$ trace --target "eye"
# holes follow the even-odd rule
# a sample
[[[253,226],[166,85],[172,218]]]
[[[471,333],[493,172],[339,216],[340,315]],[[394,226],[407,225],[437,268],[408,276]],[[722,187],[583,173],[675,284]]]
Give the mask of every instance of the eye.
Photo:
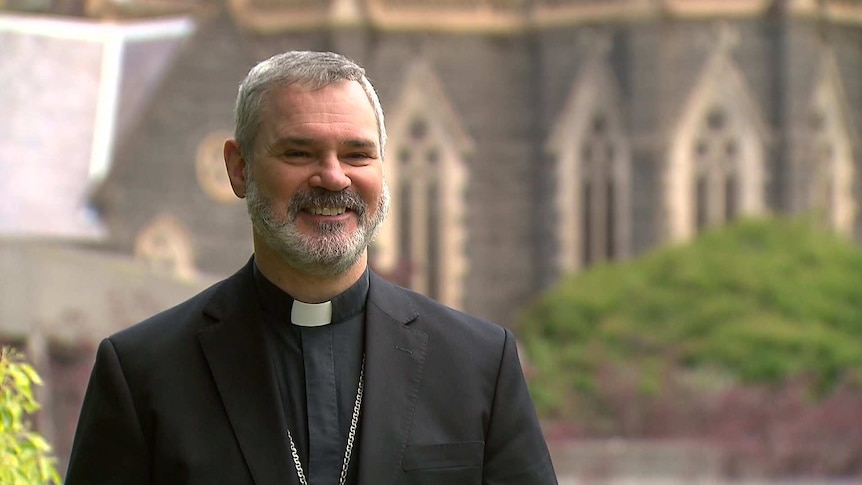
[[[371,159],[375,158],[373,155],[367,152],[352,152],[343,156],[343,159],[349,163],[354,164],[366,164]]]
[[[280,158],[286,163],[294,165],[302,165],[310,163],[313,161],[313,155],[310,151],[294,149],[286,150],[281,153]]]

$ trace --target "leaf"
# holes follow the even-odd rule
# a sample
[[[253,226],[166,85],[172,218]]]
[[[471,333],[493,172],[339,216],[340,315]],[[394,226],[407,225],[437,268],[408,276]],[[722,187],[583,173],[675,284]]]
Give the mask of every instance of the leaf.
[[[0,485],[61,485],[60,477],[55,465],[56,459],[50,454],[51,446],[39,433],[30,430],[30,421],[26,417],[39,409],[40,405],[34,398],[32,384],[41,385],[42,381],[35,369],[23,361],[21,355],[5,346],[0,351]]]
[[[21,370],[27,377],[31,382],[37,385],[43,385],[43,382],[41,378],[32,366],[28,364],[21,364]]]
[[[8,407],[4,406],[4,407],[0,408],[0,422],[2,422],[2,428],[0,428],[0,431],[4,431],[11,428],[13,424],[14,417],[11,411]]]

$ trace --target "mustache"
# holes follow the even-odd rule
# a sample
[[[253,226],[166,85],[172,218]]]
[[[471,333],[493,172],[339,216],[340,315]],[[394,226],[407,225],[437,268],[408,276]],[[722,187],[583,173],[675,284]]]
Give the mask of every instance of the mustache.
[[[353,190],[347,189],[338,192],[334,192],[320,188],[314,188],[312,189],[299,192],[293,196],[288,206],[288,213],[290,220],[294,219],[302,209],[310,207],[344,207],[356,213],[361,218],[367,213],[367,206],[365,202],[359,194]]]

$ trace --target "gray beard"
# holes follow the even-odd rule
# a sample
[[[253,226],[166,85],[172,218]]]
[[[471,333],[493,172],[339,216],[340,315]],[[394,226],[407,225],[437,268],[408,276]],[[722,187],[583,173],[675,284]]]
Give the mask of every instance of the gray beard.
[[[298,193],[292,198],[283,215],[275,205],[274,201],[261,194],[255,182],[249,177],[246,197],[248,211],[255,233],[291,267],[314,276],[335,276],[345,273],[357,263],[376,235],[389,210],[390,196],[385,180],[378,206],[374,212],[369,214],[367,205],[355,191],[330,192],[320,188]],[[323,206],[344,206],[355,212],[359,218],[357,230],[352,234],[345,234],[346,225],[341,222],[329,222],[317,224],[315,234],[303,234],[296,228],[295,221],[301,209],[312,205]]]

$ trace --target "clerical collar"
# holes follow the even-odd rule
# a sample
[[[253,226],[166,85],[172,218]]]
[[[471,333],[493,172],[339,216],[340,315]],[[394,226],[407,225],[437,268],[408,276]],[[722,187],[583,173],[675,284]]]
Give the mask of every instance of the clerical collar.
[[[332,321],[332,300],[319,303],[307,303],[294,299],[291,311],[291,322],[296,325],[307,327],[316,327],[330,324]]]
[[[278,321],[289,322],[302,326],[318,326],[330,323],[340,323],[358,314],[364,309],[369,287],[369,273],[367,269],[353,285],[327,302],[316,304],[306,303],[296,300],[267,279],[260,271],[255,261],[253,274],[261,305],[266,312],[273,315]]]

